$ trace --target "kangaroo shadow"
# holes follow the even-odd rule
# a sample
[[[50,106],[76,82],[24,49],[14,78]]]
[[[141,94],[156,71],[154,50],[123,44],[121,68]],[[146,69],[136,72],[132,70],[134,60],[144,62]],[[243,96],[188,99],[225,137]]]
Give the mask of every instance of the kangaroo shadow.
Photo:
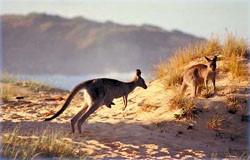
[[[118,159],[125,158],[135,158],[139,159],[150,158],[177,158],[177,159],[190,157],[197,158],[207,158],[211,156],[211,150],[207,150],[207,146],[203,147],[199,146],[194,146],[190,141],[190,136],[196,131],[187,130],[187,124],[185,124],[173,121],[164,121],[160,123],[145,124],[137,123],[130,123],[120,122],[112,124],[104,122],[84,123],[83,126],[83,133],[80,135],[79,133],[69,134],[71,130],[70,123],[66,123],[29,121],[14,122],[10,121],[5,121],[0,123],[3,132],[12,132],[17,127],[19,128],[19,132],[23,135],[32,135],[36,130],[37,136],[42,135],[45,129],[49,133],[60,132],[72,140],[73,143],[82,144],[82,146],[76,146],[85,149],[94,148],[90,154],[86,152],[89,157],[98,157],[103,159],[118,158]]]

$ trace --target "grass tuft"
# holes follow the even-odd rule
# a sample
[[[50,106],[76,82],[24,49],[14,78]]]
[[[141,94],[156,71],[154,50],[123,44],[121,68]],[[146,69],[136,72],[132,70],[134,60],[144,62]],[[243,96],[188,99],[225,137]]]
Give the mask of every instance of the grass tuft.
[[[23,96],[25,94],[24,91],[21,90],[13,85],[7,84],[2,84],[0,88],[0,92],[1,98],[3,101],[7,101],[14,97],[19,96]]]
[[[246,39],[240,38],[236,36],[231,33],[227,33],[224,44],[223,43],[222,50],[223,56],[227,59],[231,57],[231,56],[242,57],[242,58],[247,56],[249,49],[248,43]]]
[[[211,129],[212,130],[213,130],[218,133],[219,131],[223,130],[223,127],[225,120],[223,117],[224,116],[220,116],[216,114],[216,115],[210,118],[207,123],[207,128]]]
[[[242,106],[245,102],[246,105],[247,101],[246,99],[235,95],[230,95],[232,96],[227,96],[226,101],[226,102],[228,105],[226,107],[227,111],[232,114],[234,114],[239,110],[243,110]]]
[[[50,131],[47,129],[42,132],[44,133],[33,132],[33,134],[29,136],[24,135],[26,134],[21,133],[19,127],[17,127],[11,132],[5,132],[2,134],[2,138],[1,153],[3,157],[9,158],[20,159],[18,158],[25,159],[30,159],[40,157],[40,158],[44,157],[49,158],[65,158],[63,157],[71,158],[75,158],[79,157],[74,149],[74,148],[73,144],[68,141],[65,137],[69,137],[66,135],[58,130],[56,132],[52,131]]]
[[[0,72],[0,82],[5,83],[14,83],[16,81],[17,77],[13,75],[6,72]]]
[[[158,107],[158,106],[150,104],[143,104],[143,106],[141,108],[142,111],[146,112],[150,112],[155,110],[160,107]]]
[[[224,63],[223,64],[223,70],[229,71],[231,74],[233,78],[239,78],[248,79],[248,71],[246,62],[244,62],[244,58],[246,58],[249,51],[249,46],[247,40],[237,37],[231,33],[228,33],[226,37],[226,39],[222,47],[222,54],[226,62]]]
[[[191,100],[180,95],[175,95],[170,101],[170,110],[177,109],[181,109],[180,113],[174,115],[176,119],[183,119],[181,118],[194,119],[192,118],[197,117],[198,111],[198,110],[195,105],[193,100]]]
[[[242,62],[238,59],[240,58],[235,55],[230,56],[232,57],[227,58],[225,63],[224,63],[222,67],[223,67],[223,70],[228,71],[229,71],[234,79],[238,78],[246,80],[248,79],[248,75],[247,64],[244,62]]]
[[[17,82],[16,85],[26,88],[31,89],[35,91],[45,90],[46,91],[50,91],[52,88],[49,86],[42,83],[30,81],[26,81],[24,82]]]
[[[201,97],[205,98],[209,98],[213,96],[214,94],[213,89],[212,91],[211,87],[208,87],[208,89],[204,88],[203,87],[200,93]]]

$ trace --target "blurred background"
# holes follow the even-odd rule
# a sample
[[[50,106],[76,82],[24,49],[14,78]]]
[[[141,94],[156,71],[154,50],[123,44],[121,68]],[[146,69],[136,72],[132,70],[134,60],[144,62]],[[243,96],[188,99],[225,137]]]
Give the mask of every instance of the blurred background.
[[[134,73],[137,68],[140,68],[146,80],[154,78],[153,72],[155,65],[168,59],[174,51],[181,47],[198,43],[202,43],[212,36],[218,36],[223,37],[224,33],[230,32],[247,39],[250,37],[249,1],[245,0],[220,0],[216,1],[200,0],[193,0],[189,1],[181,0],[144,0],[140,1],[124,0],[117,1],[113,0],[35,0],[8,0],[0,2],[1,25],[0,26],[0,42],[1,60],[0,65],[2,72],[6,72],[14,75],[21,80],[30,80],[40,82],[64,89],[70,89],[80,82],[93,78],[114,78],[119,80],[126,81],[133,79]]]

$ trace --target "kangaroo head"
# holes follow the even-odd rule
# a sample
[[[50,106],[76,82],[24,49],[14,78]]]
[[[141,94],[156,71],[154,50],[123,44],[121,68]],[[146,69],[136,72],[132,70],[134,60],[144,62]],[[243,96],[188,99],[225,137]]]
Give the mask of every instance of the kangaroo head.
[[[212,60],[206,57],[205,57],[208,62],[208,66],[211,70],[212,68],[212,71],[215,71],[216,70],[216,66],[217,56],[214,56],[214,58]]]
[[[144,80],[141,76],[141,72],[140,69],[137,69],[136,71],[136,75],[134,80],[137,86],[141,87],[145,89],[147,89],[147,86]]]

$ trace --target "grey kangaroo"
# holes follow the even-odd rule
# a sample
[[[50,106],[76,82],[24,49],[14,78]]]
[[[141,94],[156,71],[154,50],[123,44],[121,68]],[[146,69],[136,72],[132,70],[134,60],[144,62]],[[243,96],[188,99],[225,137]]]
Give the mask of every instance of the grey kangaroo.
[[[111,107],[114,103],[112,102],[114,98],[116,98],[123,97],[124,107],[124,111],[128,103],[127,102],[128,94],[132,92],[136,87],[141,87],[147,90],[147,86],[144,80],[141,76],[141,71],[137,68],[135,78],[130,82],[122,82],[114,79],[110,79],[104,78],[90,80],[83,82],[79,84],[72,90],[61,109],[54,115],[50,118],[46,118],[45,121],[48,121],[60,116],[70,103],[74,96],[81,90],[83,90],[84,98],[84,104],[83,109],[78,112],[71,120],[71,125],[73,134],[75,131],[74,125],[77,123],[78,130],[81,135],[81,126],[89,116],[101,106],[104,105]]]
[[[211,80],[213,84],[213,89],[215,94],[216,92],[215,80],[216,78],[216,66],[217,56],[214,56],[214,58],[212,60],[206,57],[205,57],[208,63],[209,64],[200,64],[194,65],[189,68],[184,72],[182,85],[181,88],[181,92],[183,95],[187,87],[188,86],[192,87],[193,95],[194,97],[197,96],[199,89],[200,86],[204,84],[207,91],[208,89],[208,81]]]

